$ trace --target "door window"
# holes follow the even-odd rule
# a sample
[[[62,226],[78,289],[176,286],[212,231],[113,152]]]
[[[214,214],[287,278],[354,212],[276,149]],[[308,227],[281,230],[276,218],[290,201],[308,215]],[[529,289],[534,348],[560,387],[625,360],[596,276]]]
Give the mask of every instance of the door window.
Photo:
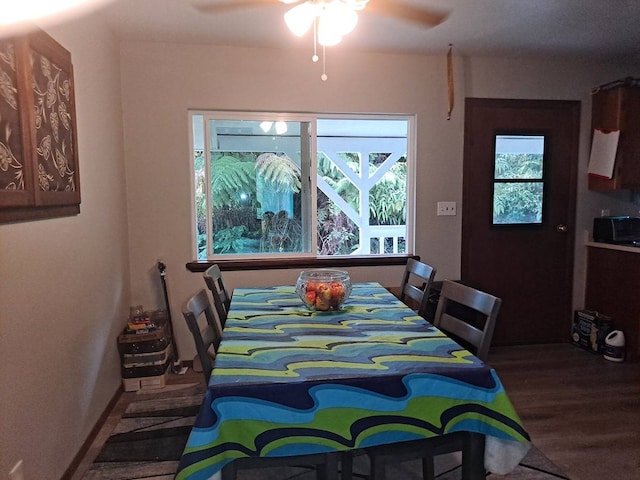
[[[544,153],[545,137],[541,135],[495,135],[494,173],[493,184],[493,225],[542,224],[544,184]]]

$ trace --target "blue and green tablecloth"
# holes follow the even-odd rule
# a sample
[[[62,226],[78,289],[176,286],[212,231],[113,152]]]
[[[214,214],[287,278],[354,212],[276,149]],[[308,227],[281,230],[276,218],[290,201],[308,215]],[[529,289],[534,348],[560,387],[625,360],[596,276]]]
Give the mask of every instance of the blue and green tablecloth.
[[[435,436],[455,431],[469,431],[485,434],[487,441],[486,464],[497,458],[508,466],[486,465],[496,470],[513,468],[529,448],[529,439],[495,371],[412,311],[377,283],[354,284],[351,296],[338,312],[314,312],[307,310],[291,286],[235,289],[223,337],[203,404],[184,450],[176,479],[207,479],[235,459],[247,456],[284,456],[345,450]]]

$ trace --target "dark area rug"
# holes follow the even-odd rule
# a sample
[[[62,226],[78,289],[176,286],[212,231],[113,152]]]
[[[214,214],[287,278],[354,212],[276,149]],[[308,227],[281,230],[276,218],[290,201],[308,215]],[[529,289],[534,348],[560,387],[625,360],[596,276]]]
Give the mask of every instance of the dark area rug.
[[[162,389],[137,392],[135,396],[89,470],[83,475],[83,480],[130,480],[134,479],[155,480],[166,480],[173,479],[185,444],[203,398],[204,384],[184,384],[180,385],[170,385]],[[505,476],[490,474],[487,478],[493,480],[549,480],[570,478],[533,446],[527,455],[513,472]],[[315,480],[315,472],[305,468],[282,467],[269,469],[246,470],[238,472],[238,480]],[[438,480],[460,480],[459,454],[437,456],[435,466]],[[395,480],[421,480],[421,466],[419,460],[388,466],[387,478]],[[367,479],[368,463],[365,454],[354,458],[354,479]]]
[[[203,399],[205,388],[204,384],[175,384],[156,390],[138,391],[87,473],[83,476],[83,480],[104,479],[153,479],[158,480],[173,479],[179,460]]]

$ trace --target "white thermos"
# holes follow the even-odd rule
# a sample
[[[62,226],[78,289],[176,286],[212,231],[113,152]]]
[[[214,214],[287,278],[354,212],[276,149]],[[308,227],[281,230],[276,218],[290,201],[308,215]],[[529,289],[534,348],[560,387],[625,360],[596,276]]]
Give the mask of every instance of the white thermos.
[[[625,345],[625,340],[624,333],[619,330],[614,330],[605,337],[604,354],[604,358],[611,361],[620,362],[624,361]]]

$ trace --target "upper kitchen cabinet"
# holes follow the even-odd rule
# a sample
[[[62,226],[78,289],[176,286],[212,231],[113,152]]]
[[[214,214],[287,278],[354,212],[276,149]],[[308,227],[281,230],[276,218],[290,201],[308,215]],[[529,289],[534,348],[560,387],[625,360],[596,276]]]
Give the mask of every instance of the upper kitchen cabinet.
[[[589,175],[589,189],[602,191],[628,189],[633,190],[640,190],[640,79],[626,79],[617,82],[613,82],[595,89],[592,95],[592,133],[597,129],[605,132],[619,130],[619,137],[612,178],[608,179]]]

